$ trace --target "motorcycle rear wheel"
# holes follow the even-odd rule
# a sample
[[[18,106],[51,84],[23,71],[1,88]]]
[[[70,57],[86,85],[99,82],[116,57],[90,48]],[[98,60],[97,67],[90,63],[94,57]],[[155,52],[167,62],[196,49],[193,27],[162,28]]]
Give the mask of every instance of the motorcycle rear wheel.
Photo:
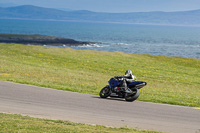
[[[131,93],[126,93],[125,96],[125,100],[131,102],[135,100],[139,97],[140,93],[139,89],[135,89],[134,88],[133,93],[129,94]]]
[[[109,86],[104,87],[102,90],[101,90],[99,94],[101,98],[108,98],[106,97],[110,96],[110,90]]]

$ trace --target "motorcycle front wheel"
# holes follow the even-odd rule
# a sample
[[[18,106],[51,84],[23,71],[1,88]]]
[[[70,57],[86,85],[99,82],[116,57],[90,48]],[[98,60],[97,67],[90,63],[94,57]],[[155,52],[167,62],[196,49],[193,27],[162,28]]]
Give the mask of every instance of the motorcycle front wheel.
[[[129,94],[131,93],[126,93],[125,96],[125,100],[131,102],[135,100],[139,97],[140,93],[139,89],[135,89],[134,88],[133,93]]]
[[[106,97],[110,96],[110,88],[111,87],[107,86],[105,87],[101,90],[99,94],[101,98],[108,98]]]

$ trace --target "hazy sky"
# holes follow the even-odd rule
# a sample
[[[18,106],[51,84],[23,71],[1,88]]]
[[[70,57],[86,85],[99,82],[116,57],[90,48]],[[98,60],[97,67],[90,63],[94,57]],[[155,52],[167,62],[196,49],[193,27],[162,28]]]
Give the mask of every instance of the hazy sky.
[[[1,4],[10,3],[16,5],[34,5],[43,7],[58,8],[67,8],[77,10],[87,10],[99,12],[136,12],[157,11],[178,11],[191,10],[200,9],[200,0],[0,0],[0,7],[2,5]]]

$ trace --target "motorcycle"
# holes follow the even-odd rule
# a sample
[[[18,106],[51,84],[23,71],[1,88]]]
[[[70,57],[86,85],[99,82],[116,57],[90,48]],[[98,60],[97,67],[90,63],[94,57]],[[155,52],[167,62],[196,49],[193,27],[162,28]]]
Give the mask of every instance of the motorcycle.
[[[113,77],[108,81],[109,85],[108,85],[103,88],[102,89],[99,94],[101,98],[107,98],[108,96],[112,97],[125,98],[126,101],[130,101],[131,102],[135,100],[139,97],[140,93],[139,89],[140,89],[145,86],[147,85],[147,83],[143,81],[139,81],[127,82],[127,88],[125,91],[125,87],[121,84],[123,84],[124,80],[126,80],[125,78],[121,77],[122,78]]]

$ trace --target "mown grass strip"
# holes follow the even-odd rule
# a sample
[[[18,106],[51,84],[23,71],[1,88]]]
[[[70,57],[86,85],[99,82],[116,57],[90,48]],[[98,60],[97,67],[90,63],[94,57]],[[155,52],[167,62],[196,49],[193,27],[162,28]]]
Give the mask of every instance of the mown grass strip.
[[[20,83],[65,90],[98,95],[99,91],[106,85],[109,78],[118,75],[123,75],[127,69],[131,69],[138,80],[143,80],[147,82],[147,86],[141,89],[141,94],[138,100],[145,101],[190,106],[200,107],[200,59],[195,59],[176,57],[170,57],[147,55],[141,55],[118,52],[111,52],[88,50],[79,50],[68,48],[60,48],[36,46],[0,43],[0,80],[9,81]]]
[[[116,128],[108,127],[97,125],[90,125],[78,123],[68,122],[70,121],[52,120],[44,119],[34,118],[27,116],[16,115],[10,114],[6,114],[0,113],[0,133],[124,133],[159,133],[155,131],[140,130],[126,127]]]

